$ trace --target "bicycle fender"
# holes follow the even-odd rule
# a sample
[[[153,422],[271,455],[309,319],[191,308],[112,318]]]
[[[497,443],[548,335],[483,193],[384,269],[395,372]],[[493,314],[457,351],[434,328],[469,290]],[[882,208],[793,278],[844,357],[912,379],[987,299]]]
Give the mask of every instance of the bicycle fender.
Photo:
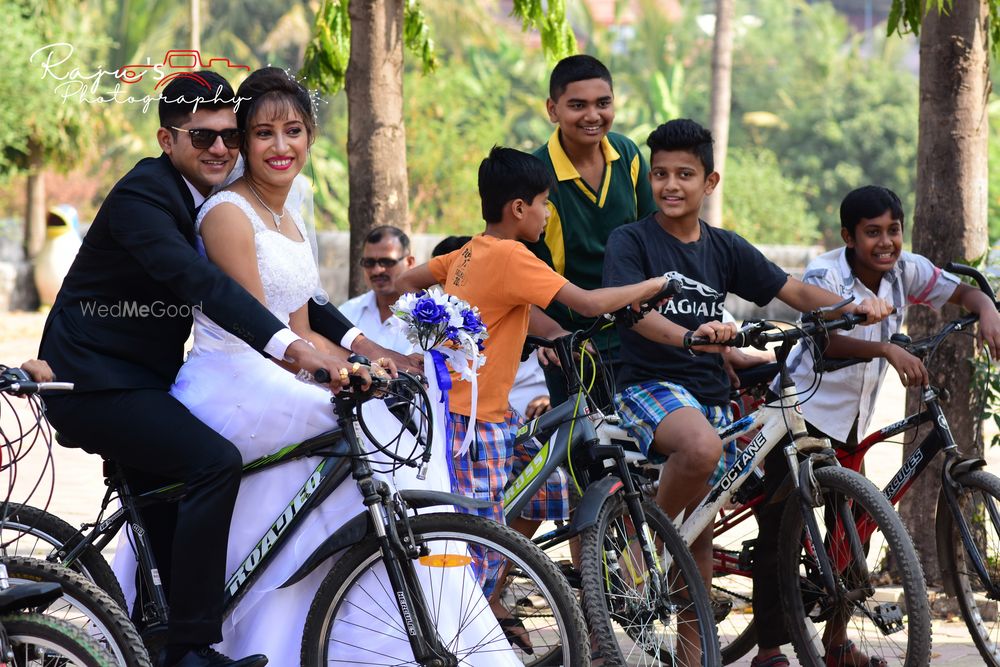
[[[408,489],[397,492],[409,508],[421,508],[444,505],[459,506],[468,509],[492,509],[496,503],[489,501],[481,500],[447,492],[417,489]]]
[[[948,516],[951,511],[943,485],[939,493],[936,512],[935,538],[942,584],[946,594],[950,596],[956,595],[952,580],[952,573],[957,565],[948,556],[949,552],[948,545],[951,535],[945,522],[939,518]],[[985,460],[977,458],[959,459],[948,471],[949,477],[953,480],[963,474],[983,468],[986,464]]]
[[[30,582],[28,583],[17,583],[0,592],[0,613],[4,614],[39,607],[46,607],[62,595],[62,590],[60,584],[53,582]]]
[[[947,523],[940,518],[949,515],[951,511],[946,498],[944,487],[939,493],[936,511],[936,521],[935,538],[942,584],[946,595],[955,597],[956,593],[951,578],[956,565],[949,556],[948,543],[951,537],[948,528],[952,522]]]
[[[574,536],[596,524],[601,509],[605,502],[623,488],[623,482],[616,476],[606,476],[587,486],[579,505],[572,516],[567,537]]]
[[[949,470],[952,480],[963,474],[984,468],[986,465],[986,460],[978,458],[963,458],[958,460],[951,466]]]
[[[370,514],[365,511],[356,515],[344,524],[334,533],[325,540],[304,560],[302,564],[279,588],[283,588],[293,585],[308,575],[325,560],[336,553],[357,544],[368,535],[370,524]]]

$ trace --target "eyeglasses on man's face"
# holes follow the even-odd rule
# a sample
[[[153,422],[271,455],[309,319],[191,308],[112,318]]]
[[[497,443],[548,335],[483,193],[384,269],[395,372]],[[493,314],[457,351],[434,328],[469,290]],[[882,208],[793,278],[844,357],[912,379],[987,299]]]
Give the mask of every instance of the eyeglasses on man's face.
[[[362,257],[359,262],[362,267],[366,269],[374,268],[377,265],[385,269],[389,269],[395,266],[407,256],[405,254],[404,256],[396,259],[387,257],[376,258],[366,257]]]
[[[171,129],[187,133],[190,137],[191,143],[194,148],[203,150],[211,148],[214,144],[217,137],[222,137],[223,144],[228,148],[233,149],[240,147],[242,139],[242,131],[236,128],[230,128],[219,131],[203,128],[186,129],[173,126],[170,126]]]

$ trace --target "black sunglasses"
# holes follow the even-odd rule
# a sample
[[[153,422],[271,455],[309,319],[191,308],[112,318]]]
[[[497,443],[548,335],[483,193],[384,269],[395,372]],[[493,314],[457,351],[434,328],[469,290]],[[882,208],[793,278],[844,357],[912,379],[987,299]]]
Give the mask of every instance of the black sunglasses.
[[[199,149],[209,149],[215,142],[217,137],[222,137],[223,144],[228,148],[232,149],[240,147],[242,139],[242,131],[236,128],[232,128],[219,131],[208,129],[199,128],[193,129],[187,129],[171,126],[171,129],[188,133],[193,147]]]
[[[383,268],[388,269],[395,266],[407,256],[396,259],[386,257],[378,258],[374,258],[364,257],[360,259],[360,265],[364,268],[369,269],[373,268],[377,265]]]

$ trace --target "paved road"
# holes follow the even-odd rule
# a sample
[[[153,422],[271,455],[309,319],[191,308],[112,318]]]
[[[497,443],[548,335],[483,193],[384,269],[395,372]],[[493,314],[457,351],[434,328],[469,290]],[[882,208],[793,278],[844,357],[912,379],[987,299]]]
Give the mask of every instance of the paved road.
[[[99,458],[79,451],[55,447],[53,457],[58,488],[54,488],[52,468],[47,468],[43,448],[38,445],[18,468],[18,477],[14,484],[13,500],[22,501],[30,496],[30,503],[37,506],[48,506],[49,510],[73,524],[93,519],[104,492]],[[35,355],[44,317],[36,313],[5,313],[0,316],[0,363],[16,364]],[[932,664],[959,667],[979,667],[983,664],[970,639],[962,622],[935,621],[933,629],[933,653]],[[904,396],[903,389],[892,372],[880,397],[876,420],[871,429],[879,428],[902,417]],[[901,464],[901,448],[885,446],[874,449],[867,459],[869,474],[880,487]],[[8,404],[0,403],[0,430],[10,434],[16,425],[16,415]],[[993,450],[988,455],[993,469],[1000,469],[1000,452]],[[734,664],[744,667],[751,663],[748,657]],[[10,481],[0,478],[0,486]],[[792,655],[791,647],[786,647],[788,655]],[[43,482],[35,487],[40,476]]]

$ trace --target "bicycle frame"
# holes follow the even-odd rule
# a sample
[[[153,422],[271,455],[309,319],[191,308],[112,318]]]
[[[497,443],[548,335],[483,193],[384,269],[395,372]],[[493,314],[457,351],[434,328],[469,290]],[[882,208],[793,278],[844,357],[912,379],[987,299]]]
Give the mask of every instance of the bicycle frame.
[[[373,531],[380,544],[383,561],[399,612],[418,664],[432,664],[448,651],[437,638],[427,605],[412,571],[403,567],[402,560],[418,556],[418,545],[404,545],[396,530],[396,520],[408,521],[402,502],[411,497],[410,508],[444,504],[477,507],[477,501],[443,492],[403,491],[393,498],[386,483],[373,478],[373,471],[367,460],[355,411],[360,408],[361,398],[339,395],[332,399],[342,427],[317,436],[246,464],[242,474],[247,475],[307,456],[325,456],[313,472],[253,547],[227,581],[224,594],[224,614],[227,615],[263,572],[309,513],[320,504],[342,483],[353,476],[364,499],[365,509],[330,536],[283,586],[295,583],[331,554],[351,546]],[[126,521],[132,529],[143,586],[152,598],[143,608],[143,614],[149,625],[166,624],[168,605],[139,509],[153,503],[176,501],[184,494],[183,484],[173,484],[133,496],[124,477],[107,469],[105,474],[110,479],[98,519],[83,535],[81,540],[63,559],[64,564],[71,563],[88,544],[103,550]],[[100,519],[116,492],[122,505],[106,519]]]
[[[859,471],[867,452],[876,444],[927,423],[932,424],[932,430],[910,454],[882,491],[894,506],[905,495],[916,478],[920,476],[939,453],[944,452],[945,462],[942,468],[942,491],[947,505],[959,529],[964,546],[973,566],[988,594],[992,597],[1000,596],[1000,583],[992,580],[974,539],[973,532],[959,508],[954,477],[956,472],[984,467],[986,462],[981,459],[968,459],[961,456],[939,401],[939,390],[931,385],[922,389],[922,397],[925,409],[876,431],[861,441],[856,449],[850,452],[838,452],[838,458],[843,466]],[[859,535],[864,541],[869,538],[875,528],[865,522],[858,526]],[[1000,516],[990,516],[995,525],[1000,526]]]

